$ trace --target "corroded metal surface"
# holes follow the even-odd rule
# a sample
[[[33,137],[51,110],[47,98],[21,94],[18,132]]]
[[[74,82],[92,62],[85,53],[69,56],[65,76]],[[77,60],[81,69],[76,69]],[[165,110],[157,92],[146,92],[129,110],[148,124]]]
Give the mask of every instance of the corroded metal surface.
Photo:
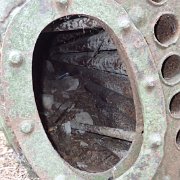
[[[0,31],[3,41],[1,41],[2,53],[0,60],[0,125],[13,145],[18,151],[20,146],[29,163],[41,179],[105,179],[158,179],[179,179],[180,154],[177,135],[180,129],[179,102],[180,85],[178,69],[174,79],[170,80],[164,78],[162,71],[167,65],[163,66],[165,60],[171,55],[178,55],[180,45],[179,38],[180,1],[176,0],[169,1],[141,0],[116,0],[75,0],[63,1],[45,0],[39,1],[35,0],[31,0],[26,3],[23,1],[13,2],[15,1],[4,1],[0,18]],[[75,25],[65,23],[57,28],[46,28],[45,32],[66,30],[74,26],[78,29],[83,27],[87,30],[90,25],[99,28],[100,24],[111,36],[119,54],[120,60],[116,58],[119,64],[121,59],[125,64],[127,73],[130,79],[136,109],[137,123],[135,139],[130,150],[123,160],[111,169],[102,173],[89,173],[75,169],[65,162],[57,153],[53,148],[45,132],[38,114],[34,97],[32,82],[32,60],[35,44],[40,33],[48,24],[57,19],[65,16],[82,15],[93,17],[100,23],[89,21],[85,17],[81,23],[75,21]],[[167,20],[168,32],[164,32],[160,34],[155,34],[164,30],[158,28],[164,25],[162,19]],[[10,18],[17,13],[8,28],[6,20]],[[58,51],[69,51],[65,46],[64,49],[58,49]],[[91,61],[90,66],[97,67],[97,65]],[[21,12],[17,10],[16,8],[21,8]],[[107,87],[111,86],[104,82]],[[111,65],[109,69],[114,69]],[[178,64],[179,59],[175,60]],[[78,51],[78,45],[75,50]],[[100,68],[102,71],[102,66],[95,69]],[[171,16],[171,21],[168,20]]]

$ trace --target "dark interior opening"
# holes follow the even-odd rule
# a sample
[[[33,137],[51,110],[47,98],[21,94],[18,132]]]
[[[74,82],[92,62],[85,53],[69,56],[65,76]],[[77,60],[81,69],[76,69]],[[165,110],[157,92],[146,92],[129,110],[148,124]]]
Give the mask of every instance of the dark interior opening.
[[[159,3],[163,2],[163,0],[151,0],[154,2]]]
[[[176,81],[176,79],[179,79],[180,75],[180,56],[178,55],[174,55],[176,54],[172,55],[165,59],[165,60],[162,67],[162,74],[164,79],[169,82],[174,81],[172,80]]]
[[[135,110],[130,82],[123,62],[118,54],[115,46],[108,33],[100,26],[98,22],[88,17],[82,16],[69,16],[60,19],[50,24],[43,30],[38,39],[34,50],[33,61],[33,84],[35,97],[39,114],[45,130],[52,144],[62,158],[72,166],[83,171],[92,172],[103,172],[113,167],[127,155],[133,141],[136,128],[136,117]]]
[[[180,118],[180,92],[178,93],[174,96],[173,97],[170,103],[170,107],[171,115],[176,118]]]
[[[176,137],[176,142],[179,149],[180,147],[180,132],[179,130]]]
[[[172,14],[163,14],[158,20],[156,24],[155,25],[154,32],[156,37],[159,42],[163,44],[168,43],[174,39],[178,34],[179,28],[179,26],[176,16]]]

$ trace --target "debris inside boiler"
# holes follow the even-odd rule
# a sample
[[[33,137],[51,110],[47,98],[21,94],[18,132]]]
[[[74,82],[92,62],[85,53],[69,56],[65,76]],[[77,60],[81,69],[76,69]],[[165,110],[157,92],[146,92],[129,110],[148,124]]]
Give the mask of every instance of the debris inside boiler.
[[[65,30],[59,32],[46,32],[40,35],[39,39],[46,44],[51,43],[51,47],[44,57],[34,55],[35,60],[40,58],[43,61],[42,70],[36,66],[34,73],[42,73],[35,81],[34,87],[38,94],[35,93],[39,112],[48,135],[54,147],[65,160],[72,166],[84,171],[91,172],[102,172],[107,170],[115,165],[126,156],[128,151],[135,136],[136,118],[134,105],[130,83],[126,71],[125,65],[121,59],[111,38],[105,30],[97,26],[92,28],[76,28],[69,31]],[[48,33],[52,38],[52,42],[45,42],[45,35]],[[46,51],[40,47],[36,50],[40,52]],[[37,90],[38,84],[42,84],[42,88]]]

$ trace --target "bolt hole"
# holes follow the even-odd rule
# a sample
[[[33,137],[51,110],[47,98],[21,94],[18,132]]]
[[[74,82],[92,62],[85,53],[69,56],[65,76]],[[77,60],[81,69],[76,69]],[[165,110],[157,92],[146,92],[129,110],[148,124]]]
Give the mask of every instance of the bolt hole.
[[[154,31],[156,39],[162,44],[166,45],[170,45],[171,44],[176,40],[178,33],[178,22],[176,18],[173,14],[165,14],[160,17],[155,25]]]
[[[180,92],[176,94],[172,99],[170,105],[170,109],[171,113],[174,118],[180,118]]]
[[[152,4],[157,5],[157,6],[162,5],[168,1],[166,0],[149,0]]]
[[[113,180],[115,178],[111,177],[109,178],[107,179],[109,180]]]
[[[158,3],[162,3],[166,1],[162,0],[152,0],[152,2]]]
[[[178,146],[179,149],[180,147],[180,130],[179,130],[176,137],[176,143]]]
[[[168,57],[164,62],[162,68],[162,75],[164,79],[168,82],[174,82],[178,80],[179,79],[180,71],[180,56],[176,55],[172,55]]]

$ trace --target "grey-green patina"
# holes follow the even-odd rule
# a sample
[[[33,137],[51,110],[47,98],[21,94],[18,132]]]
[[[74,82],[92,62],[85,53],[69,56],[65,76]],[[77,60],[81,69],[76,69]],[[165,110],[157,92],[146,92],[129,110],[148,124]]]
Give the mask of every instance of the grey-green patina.
[[[10,120],[15,134],[24,153],[30,163],[41,179],[55,179],[59,177],[66,179],[84,179],[101,180],[114,176],[119,180],[132,179],[152,179],[162,160],[164,152],[163,148],[164,142],[164,137],[166,129],[166,116],[164,99],[158,74],[150,51],[147,44],[142,35],[136,28],[131,21],[130,28],[126,32],[122,29],[120,24],[123,19],[129,19],[128,15],[121,5],[112,0],[78,0],[70,1],[68,9],[63,9],[64,6],[58,6],[57,1],[49,0],[31,0],[25,5],[11,23],[4,40],[2,57],[3,61],[3,80],[4,86],[3,93],[5,97],[6,114],[5,115]],[[38,114],[34,98],[32,82],[32,60],[34,47],[38,37],[41,32],[48,24],[57,19],[66,15],[72,15],[74,14],[81,14],[93,17],[100,20],[107,31],[111,33],[119,52],[126,61],[125,62],[128,68],[128,72],[134,92],[136,108],[137,112],[141,112],[142,117],[138,115],[137,119],[143,119],[144,123],[144,131],[143,142],[139,153],[138,149],[134,144],[129,154],[130,158],[135,154],[140,155],[132,162],[131,167],[127,166],[128,156],[112,170],[102,173],[93,174],[80,171],[69,166],[57,153],[53,148],[44,131]],[[20,51],[24,57],[24,61],[20,67],[12,67],[9,63],[11,52],[15,50]],[[33,120],[35,124],[35,130],[29,135],[25,135],[20,132],[19,126],[21,122],[28,120]],[[153,147],[154,141],[153,137],[157,134],[161,137],[161,142],[157,147]],[[148,79],[154,78],[155,83],[155,87],[148,90]],[[133,147],[136,147],[135,151]]]

